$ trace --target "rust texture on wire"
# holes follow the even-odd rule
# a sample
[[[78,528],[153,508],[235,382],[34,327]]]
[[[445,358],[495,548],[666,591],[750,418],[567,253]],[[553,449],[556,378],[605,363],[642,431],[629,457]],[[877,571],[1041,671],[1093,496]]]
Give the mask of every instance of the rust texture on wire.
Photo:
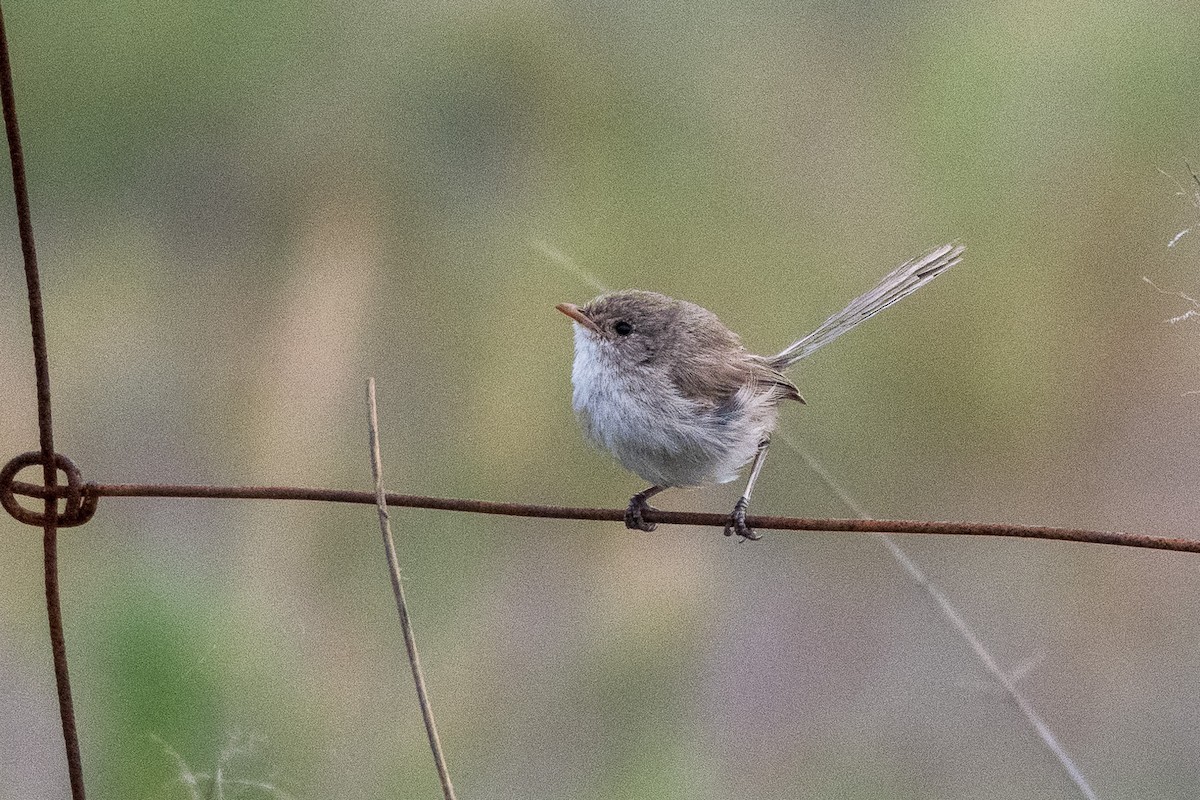
[[[48,499],[52,497],[66,497],[65,509],[59,512],[51,505],[51,512],[35,512],[20,505],[14,497],[14,489],[30,485],[12,480],[23,468],[44,463],[42,453],[34,451],[25,453],[10,460],[0,471],[0,504],[15,520],[27,524],[42,527],[49,521],[59,528],[82,525],[91,519],[97,507],[100,495],[83,485],[79,469],[72,460],[60,454],[55,454],[53,458],[57,468],[67,475],[67,487],[55,486],[48,492],[38,486],[36,495]]]
[[[2,9],[0,9],[0,96],[11,165],[18,226],[27,290],[35,369],[40,451],[36,462],[42,465],[44,485],[52,491],[57,487],[58,457],[54,449],[48,355],[40,281],[27,186],[24,158],[15,106],[15,97],[10,56]],[[58,533],[57,494],[46,494],[40,522],[43,532],[43,556],[45,595],[52,654],[72,798],[82,800],[85,796],[81,757],[71,690],[62,617],[58,572],[57,537]],[[79,514],[78,500],[73,504],[68,499],[68,508]],[[72,485],[73,496],[79,497],[78,483]]]
[[[1128,533],[1054,527],[972,522],[806,518],[756,515],[746,518],[752,526],[770,530],[1008,537],[1029,538],[1200,553],[1200,540]],[[83,484],[82,512],[94,511],[100,497],[247,499],[333,502],[372,505],[377,501],[373,492],[299,487],[179,485],[169,484]],[[622,522],[624,509],[558,506],[386,493],[388,506],[523,517]],[[729,521],[727,515],[714,513],[654,510],[646,513],[646,520],[664,524],[722,527]],[[59,487],[50,492],[33,484],[13,480],[10,487],[0,484],[0,497],[19,495],[40,498],[52,494],[59,497],[70,497],[71,487]],[[0,478],[9,473],[0,470]]]

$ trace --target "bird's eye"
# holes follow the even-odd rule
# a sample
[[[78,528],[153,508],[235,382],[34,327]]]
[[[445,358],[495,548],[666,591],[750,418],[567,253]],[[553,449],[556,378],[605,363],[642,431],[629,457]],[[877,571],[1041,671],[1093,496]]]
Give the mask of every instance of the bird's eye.
[[[621,320],[614,325],[614,331],[621,336],[626,336],[633,332],[633,325],[627,321]]]

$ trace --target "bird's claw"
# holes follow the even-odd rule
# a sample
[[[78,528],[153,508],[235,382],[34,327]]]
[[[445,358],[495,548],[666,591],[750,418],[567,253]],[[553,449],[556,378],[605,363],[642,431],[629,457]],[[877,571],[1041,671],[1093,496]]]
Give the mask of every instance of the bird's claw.
[[[748,500],[744,497],[738,500],[724,529],[724,535],[728,537],[735,534],[740,537],[739,541],[746,540],[757,541],[762,537],[746,523],[746,513],[748,505]]]
[[[624,519],[625,525],[628,529],[648,532],[655,531],[657,524],[643,519],[643,512],[657,510],[648,504],[645,498],[639,494],[632,498],[625,512]]]

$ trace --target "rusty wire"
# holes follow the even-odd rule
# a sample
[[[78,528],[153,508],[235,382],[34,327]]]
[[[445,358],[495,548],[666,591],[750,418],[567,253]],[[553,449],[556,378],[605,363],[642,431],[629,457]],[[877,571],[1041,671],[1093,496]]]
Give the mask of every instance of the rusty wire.
[[[876,534],[885,533],[902,534],[1008,537],[1038,539],[1200,553],[1200,540],[1128,533],[1044,526],[967,522],[752,516],[746,518],[753,527],[775,530]],[[81,485],[81,514],[91,514],[102,497],[241,499],[307,501],[375,505],[375,493],[364,491],[278,486],[227,486],[168,484],[107,484],[89,483]],[[622,522],[625,509],[557,506],[390,493],[385,495],[388,506],[521,517]],[[646,520],[664,524],[722,527],[729,521],[726,514],[678,511],[652,510],[646,513]],[[0,499],[7,503],[16,495],[40,498],[50,495],[69,498],[73,490],[70,486],[49,490],[31,483],[3,480],[9,469],[0,470]],[[79,524],[76,518],[67,518],[67,524]]]
[[[57,542],[58,529],[57,498],[52,492],[57,486],[57,455],[54,449],[48,355],[40,281],[27,186],[24,158],[15,106],[15,97],[10,57],[2,9],[0,9],[0,96],[9,151],[18,224],[27,290],[35,368],[39,439],[38,462],[42,464],[44,486],[52,491],[46,495],[40,521],[43,532],[43,557],[46,606],[59,705],[72,798],[82,800],[85,796],[81,757],[69,676],[59,588]]]

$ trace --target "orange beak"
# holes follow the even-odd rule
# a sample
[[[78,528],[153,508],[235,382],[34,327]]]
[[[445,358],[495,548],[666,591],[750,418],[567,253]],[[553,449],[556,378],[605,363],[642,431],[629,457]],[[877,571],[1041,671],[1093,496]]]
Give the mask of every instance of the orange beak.
[[[559,303],[555,308],[562,313],[571,318],[579,324],[596,333],[601,333],[600,328],[575,305],[570,303]]]

